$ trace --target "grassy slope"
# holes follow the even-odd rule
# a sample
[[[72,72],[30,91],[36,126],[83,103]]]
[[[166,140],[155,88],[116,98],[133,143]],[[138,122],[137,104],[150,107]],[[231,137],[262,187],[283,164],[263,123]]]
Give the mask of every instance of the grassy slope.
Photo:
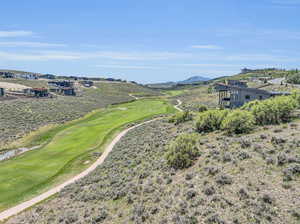
[[[194,110],[200,104],[202,104],[212,108],[216,107],[218,103],[218,96],[216,92],[211,92],[209,91],[209,87],[208,85],[204,85],[189,90],[184,92],[184,94],[180,95],[179,94],[176,98],[180,99],[183,103],[182,107],[188,110]]]
[[[300,175],[294,174],[292,181],[284,181],[286,167],[290,168],[296,166],[300,148],[299,145],[300,127],[299,122],[295,122],[291,125],[270,126],[258,129],[254,133],[244,136],[224,136],[221,132],[216,132],[199,136],[201,155],[190,168],[175,171],[168,166],[164,157],[166,150],[166,145],[178,135],[182,133],[191,132],[194,126],[193,121],[177,125],[160,120],[130,131],[115,147],[105,162],[89,175],[66,188],[56,197],[31,209],[9,220],[8,224],[23,223],[92,223],[99,219],[104,224],[133,223],[185,223],[283,223],[299,224],[300,188]],[[271,142],[275,139],[285,139],[285,143],[277,145]],[[291,158],[290,161],[283,159],[280,165],[277,158]],[[231,181],[226,182],[226,177]]]
[[[31,72],[16,70],[4,69],[0,69],[0,72],[11,72],[17,74],[40,74],[42,73]]]
[[[163,91],[164,93],[172,97],[178,96],[183,94],[187,92],[186,90],[182,89],[178,90],[167,90]]]
[[[266,70],[262,69],[260,70],[243,74],[238,74],[231,76],[225,77],[221,77],[213,80],[217,82],[223,81],[228,79],[241,80],[247,80],[250,78],[257,77],[255,78],[263,77],[276,78],[280,78],[285,77],[293,73],[293,71],[287,70],[288,71],[280,70]]]
[[[6,82],[19,84],[34,88],[48,87],[48,82],[45,80],[33,80],[17,79],[8,79],[0,78],[0,82]]]
[[[105,82],[95,82],[96,89],[92,88],[79,88],[78,92],[78,96],[74,97],[68,96],[58,96],[57,98],[45,99],[38,99],[34,98],[26,99],[21,99],[2,101],[0,104],[0,129],[1,133],[0,138],[0,149],[10,148],[10,143],[42,127],[52,124],[60,124],[72,120],[77,119],[94,110],[106,107],[111,104],[127,102],[134,99],[128,95],[132,93],[143,93],[146,95],[159,95],[159,92],[137,85],[131,83]],[[42,86],[44,81],[37,80],[18,80],[18,83],[34,87]],[[17,82],[14,80],[9,80],[12,82]]]
[[[38,192],[52,181],[52,178],[61,173],[66,165],[75,158],[88,152],[91,150],[100,151],[99,148],[110,135],[116,130],[128,123],[136,121],[153,115],[171,112],[173,109],[167,104],[160,100],[143,100],[130,103],[122,104],[114,106],[106,110],[95,113],[89,117],[74,123],[71,127],[61,130],[57,133],[51,142],[41,149],[29,152],[24,155],[0,164],[0,209],[4,209],[11,205],[21,201]],[[50,135],[46,131],[45,135]]]

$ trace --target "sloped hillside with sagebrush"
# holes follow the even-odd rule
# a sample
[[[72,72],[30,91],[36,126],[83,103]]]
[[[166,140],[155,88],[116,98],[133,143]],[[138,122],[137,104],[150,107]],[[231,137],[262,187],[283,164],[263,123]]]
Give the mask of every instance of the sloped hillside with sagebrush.
[[[103,108],[112,104],[126,102],[134,99],[128,94],[135,93],[151,95],[159,95],[159,92],[157,92],[139,85],[128,83],[98,82],[100,83],[96,83],[96,88],[83,88],[79,89],[78,96],[58,96],[54,98],[24,98],[4,101],[0,101],[0,133],[0,150],[4,145],[22,137],[23,136],[43,126],[51,124],[59,124],[82,117],[84,115],[93,110]],[[27,85],[36,87],[40,84],[40,81],[30,80],[25,80]],[[20,80],[18,83],[23,84]]]
[[[92,174],[76,183],[67,187],[55,198],[33,208],[11,219],[8,223],[179,223],[288,223],[295,224],[300,222],[300,156],[300,130],[299,121],[284,125],[267,126],[257,129],[254,133],[241,136],[227,136],[218,131],[204,135],[197,134],[197,149],[201,152],[190,168],[177,170],[169,167],[165,156],[168,143],[183,133],[194,133],[194,125],[192,121],[175,125],[161,119],[131,131],[118,143],[102,166],[98,167]]]

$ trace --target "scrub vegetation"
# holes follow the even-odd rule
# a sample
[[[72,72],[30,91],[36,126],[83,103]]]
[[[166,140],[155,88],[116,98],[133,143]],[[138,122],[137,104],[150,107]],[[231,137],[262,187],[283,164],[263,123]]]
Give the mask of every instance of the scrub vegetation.
[[[96,88],[78,88],[78,96],[58,96],[54,98],[40,99],[32,98],[1,101],[0,104],[0,133],[0,150],[9,147],[8,144],[40,128],[48,125],[52,126],[58,124],[77,119],[94,110],[107,107],[108,105],[131,101],[135,99],[128,94],[137,92],[155,96],[159,95],[159,93],[148,88],[138,85],[130,83],[99,82],[94,84]],[[44,81],[28,80],[20,80],[20,84],[25,84],[29,86],[41,86],[37,83]],[[9,79],[5,79],[7,82]]]
[[[242,136],[225,136],[221,133],[211,133],[196,137],[188,136],[193,130],[193,122],[187,122],[177,125],[161,120],[142,126],[129,132],[115,147],[105,162],[92,173],[78,182],[67,187],[56,197],[27,211],[11,219],[7,223],[156,223],[203,223],[207,224],[222,223],[286,223],[295,224],[299,223],[300,211],[299,187],[300,175],[299,141],[300,133],[299,122],[291,123],[285,126],[270,126],[266,129],[261,128],[254,133]],[[174,169],[165,157],[173,148],[183,152],[192,152],[192,163],[188,162],[189,167],[182,169]],[[179,147],[182,138],[188,142],[189,150]]]
[[[91,115],[67,125],[61,126],[53,130],[46,131],[38,136],[34,141],[51,140],[47,144],[39,149],[31,151],[21,156],[0,163],[0,209],[3,209],[16,203],[24,200],[57,182],[57,180],[62,181],[62,176],[66,176],[71,175],[86,167],[86,161],[90,162],[100,155],[103,149],[104,144],[111,139],[114,134],[127,124],[151,117],[155,115],[166,114],[171,113],[175,110],[172,106],[161,100],[140,100],[130,103],[120,104],[98,112],[92,113]],[[95,155],[93,159],[92,155]]]
[[[185,111],[148,123],[130,131],[118,142],[105,161],[90,174],[77,182],[66,187],[56,196],[10,219],[6,223],[108,223],[146,223],[205,224],[284,223],[298,224],[300,220],[300,128],[299,115],[300,95],[296,92],[288,96],[277,97],[262,101],[253,101],[238,109],[216,109],[217,96],[208,85],[191,88],[180,93],[169,94],[172,100],[181,99]],[[282,77],[282,71],[268,69],[253,71],[259,77],[271,72],[276,77]],[[240,76],[246,78],[247,73]],[[125,106],[115,106],[120,109]]]

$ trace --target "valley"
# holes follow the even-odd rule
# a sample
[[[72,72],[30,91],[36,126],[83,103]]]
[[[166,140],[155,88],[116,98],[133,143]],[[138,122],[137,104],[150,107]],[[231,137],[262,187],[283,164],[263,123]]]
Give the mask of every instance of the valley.
[[[90,163],[96,159],[97,155],[101,154],[105,146],[113,137],[117,133],[128,124],[149,118],[156,115],[172,113],[174,109],[163,100],[140,100],[131,103],[119,104],[108,108],[104,110],[96,111],[77,121],[43,132],[37,134],[30,143],[33,145],[38,142],[43,144],[39,149],[33,150],[15,158],[5,161],[0,164],[0,190],[1,194],[0,199],[1,210],[21,201],[23,201],[39,193],[53,185],[58,183],[88,167]]]
[[[256,77],[260,77],[253,73],[212,80],[207,83],[191,84],[164,89],[153,89],[132,83],[104,82],[95,83],[95,88],[77,88],[77,96],[59,96],[47,99],[35,98],[2,101],[19,109],[16,103],[26,102],[29,113],[40,113],[34,102],[44,103],[48,111],[54,105],[58,120],[42,119],[45,123],[38,123],[38,117],[23,120],[25,125],[34,124],[31,132],[26,132],[15,138],[6,138],[8,143],[1,149],[5,151],[19,147],[38,147],[12,158],[0,162],[0,219],[5,223],[188,223],[288,223],[297,224],[300,216],[299,185],[300,144],[298,139],[300,135],[298,87],[290,83],[265,83]],[[215,87],[222,83],[229,83],[230,79],[237,84],[246,82],[253,89],[261,89],[265,91],[287,91],[292,94],[273,97],[258,101],[253,100],[239,108],[220,108],[219,94]],[[78,115],[65,118],[69,111],[74,112],[78,107],[80,111]],[[67,106],[70,108],[59,115],[62,109]],[[92,106],[85,108],[81,106],[85,103]],[[153,118],[158,118],[150,122],[142,123]],[[274,77],[279,77],[277,70]],[[25,114],[23,109],[19,116]],[[261,76],[266,78],[260,69]]]

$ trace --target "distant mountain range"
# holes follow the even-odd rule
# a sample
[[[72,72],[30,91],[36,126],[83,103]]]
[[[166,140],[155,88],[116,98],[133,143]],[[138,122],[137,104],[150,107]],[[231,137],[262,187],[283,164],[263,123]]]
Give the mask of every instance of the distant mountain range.
[[[169,88],[178,84],[191,84],[200,82],[204,81],[208,81],[212,79],[209,78],[200,76],[193,76],[187,79],[182,81],[172,82],[156,83],[152,84],[148,84],[147,86],[155,88]]]
[[[211,79],[210,78],[199,76],[194,76],[192,77],[191,77],[185,80],[177,82],[179,84],[190,84],[203,81],[207,81]]]

